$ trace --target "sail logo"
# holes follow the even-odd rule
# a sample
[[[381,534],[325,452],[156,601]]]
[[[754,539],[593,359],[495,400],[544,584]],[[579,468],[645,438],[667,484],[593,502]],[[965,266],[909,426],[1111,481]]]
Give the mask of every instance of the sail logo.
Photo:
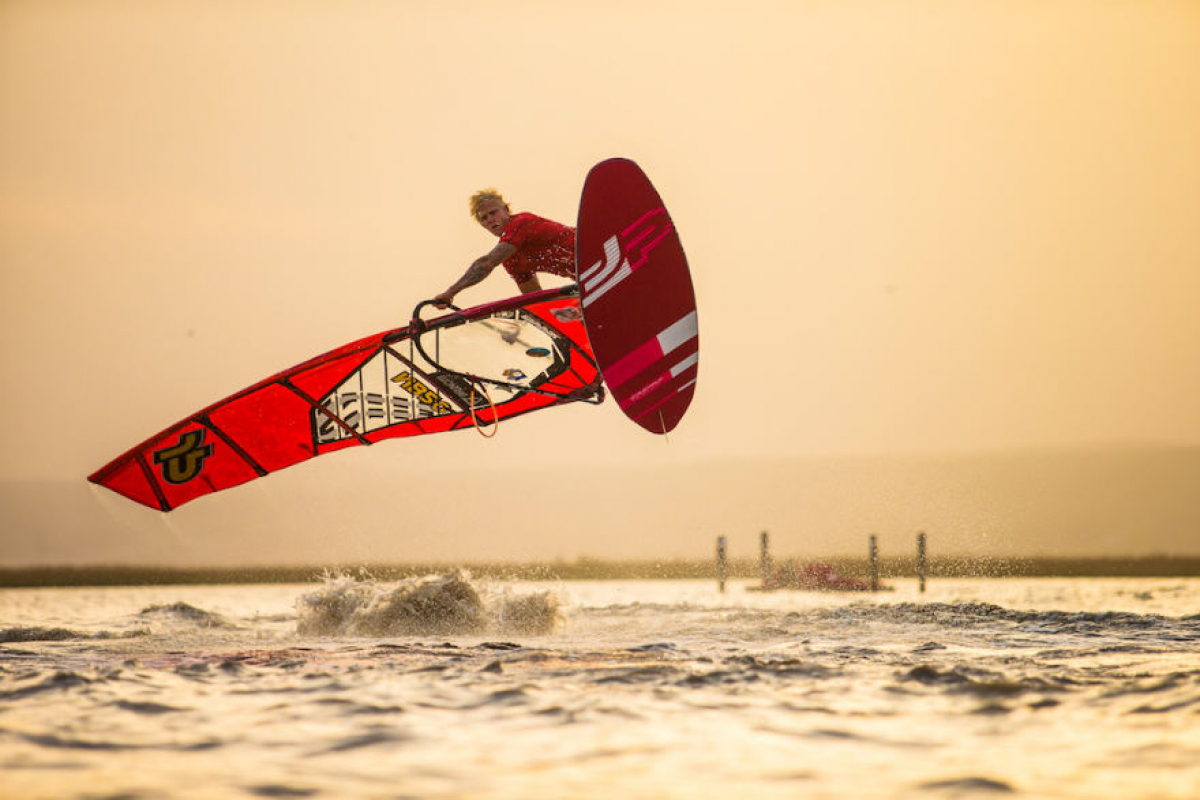
[[[409,364],[384,347],[320,400],[321,409],[314,408],[311,415],[312,432],[318,445],[330,444],[362,434],[370,434],[390,426],[450,413],[455,409],[437,389],[421,379],[408,368]]]
[[[213,454],[213,444],[205,444],[206,430],[198,429],[180,435],[176,444],[154,452],[153,457],[154,463],[160,466],[163,477],[170,484],[183,484],[195,478],[202,471],[205,460]]]
[[[659,207],[648,212],[619,234],[611,235],[603,244],[604,256],[579,275],[584,290],[583,307],[588,306],[648,262],[650,252],[662,242],[673,230],[673,225],[664,207]]]
[[[551,309],[551,313],[559,322],[576,322],[584,320],[580,306],[572,304],[572,305],[560,308]]]
[[[402,388],[408,392],[420,402],[432,408],[435,414],[442,414],[449,413],[453,408],[451,404],[441,399],[438,393],[407,371],[404,371],[392,378],[392,382],[400,384]]]

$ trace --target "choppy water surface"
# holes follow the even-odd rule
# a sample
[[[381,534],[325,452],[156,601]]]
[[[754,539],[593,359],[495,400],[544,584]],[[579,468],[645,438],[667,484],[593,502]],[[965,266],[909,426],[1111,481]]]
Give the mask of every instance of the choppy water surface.
[[[1200,579],[935,581],[924,595],[910,582],[881,594],[750,593],[739,583],[721,595],[711,582],[495,583],[449,577],[388,584],[344,578],[308,585],[0,591],[0,797],[464,797],[477,798],[584,797],[1200,797]]]

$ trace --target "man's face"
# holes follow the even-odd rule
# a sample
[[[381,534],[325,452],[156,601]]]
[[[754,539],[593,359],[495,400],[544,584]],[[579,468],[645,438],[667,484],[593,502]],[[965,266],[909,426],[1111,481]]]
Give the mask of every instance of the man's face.
[[[494,199],[487,199],[481,203],[476,214],[476,218],[482,226],[497,236],[501,235],[510,218],[508,210],[502,202]]]

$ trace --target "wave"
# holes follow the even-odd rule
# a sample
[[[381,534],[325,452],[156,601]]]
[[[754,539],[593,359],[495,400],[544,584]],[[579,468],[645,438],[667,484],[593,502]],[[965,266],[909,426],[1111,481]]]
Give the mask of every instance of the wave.
[[[466,635],[488,633],[546,634],[554,630],[561,618],[557,599],[548,592],[488,594],[475,587],[464,572],[407,579],[392,584],[379,583],[368,576],[327,576],[322,590],[299,597],[297,632],[302,635],[346,636]]]
[[[107,679],[87,676],[70,670],[57,670],[49,673],[31,673],[24,677],[31,682],[21,684],[15,689],[0,691],[0,700],[10,702],[45,693],[67,691],[77,687],[90,685],[98,680]]]
[[[171,604],[151,605],[139,612],[139,616],[143,618],[154,618],[174,620],[196,625],[203,628],[231,628],[236,626],[226,620],[219,614],[201,609],[184,602],[176,602]]]
[[[819,618],[843,620],[880,621],[901,624],[925,624],[959,628],[1006,623],[1029,631],[1108,633],[1143,631],[1176,632],[1189,638],[1200,635],[1200,615],[1177,617],[1119,611],[1092,611],[1072,612],[1051,610],[1039,611],[1017,610],[982,602],[948,603],[921,603],[903,602],[889,605],[855,604],[834,608],[821,609],[810,613]]]
[[[17,626],[9,628],[0,628],[0,644],[85,640],[106,640],[148,635],[148,631],[144,629],[137,629],[127,632],[102,631],[93,633],[86,633],[66,628],[31,626]]]
[[[0,630],[0,643],[23,642],[63,641],[89,638],[86,634],[63,628],[27,627],[14,627]]]

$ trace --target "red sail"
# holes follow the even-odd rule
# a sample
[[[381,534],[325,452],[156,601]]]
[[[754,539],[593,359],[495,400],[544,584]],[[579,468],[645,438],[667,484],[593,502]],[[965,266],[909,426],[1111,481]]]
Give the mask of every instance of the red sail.
[[[578,400],[600,402],[600,381],[573,286],[543,291],[481,306],[361,339],[272,376],[202,410],[159,433],[99,469],[88,479],[152,508],[168,511],[203,495],[227,489],[325,453],[394,438],[486,426],[506,418]]]

